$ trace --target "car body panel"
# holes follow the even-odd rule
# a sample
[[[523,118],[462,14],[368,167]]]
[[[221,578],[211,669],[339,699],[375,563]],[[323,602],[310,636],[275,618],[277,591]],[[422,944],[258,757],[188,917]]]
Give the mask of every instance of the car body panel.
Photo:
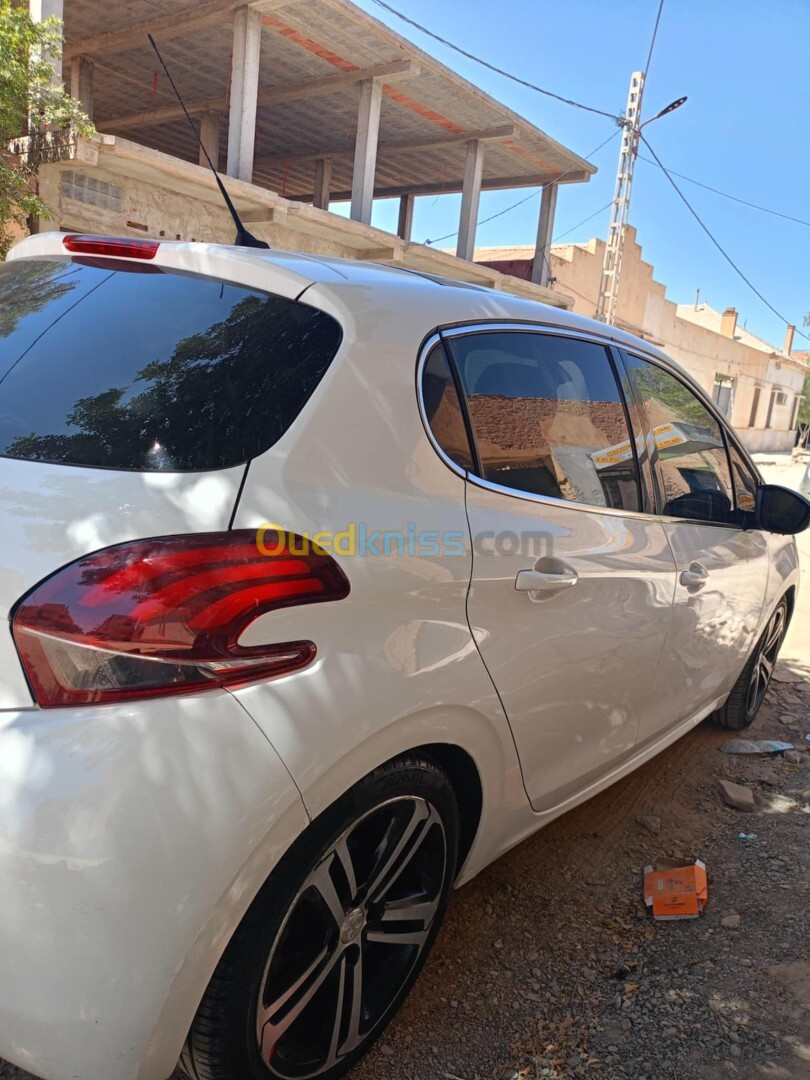
[[[0,983],[0,1051],[21,1067],[52,1080],[98,1077],[105,1080],[164,1079],[172,1070],[202,992],[234,928],[278,858],[308,822],[300,797],[281,761],[254,723],[229,693],[220,692],[115,706],[49,711],[0,712],[0,870],[2,979]],[[174,1022],[156,1038],[154,1028],[162,1015]]]
[[[659,708],[654,682],[670,627],[675,582],[674,561],[659,521],[639,515],[606,512],[596,513],[559,500],[526,498],[489,489],[471,480],[467,490],[467,507],[472,534],[479,537],[513,534],[519,538],[518,550],[505,552],[492,541],[477,543],[468,610],[476,641],[508,715],[519,751],[527,789],[535,811],[550,809],[633,754],[640,724],[649,723]],[[578,575],[575,584],[540,593],[518,592],[514,586],[518,573],[553,560]],[[641,668],[649,677],[640,681],[632,674]]]
[[[672,364],[660,351],[619,329],[491,290],[439,282],[417,273],[343,260],[202,244],[160,244],[154,264],[298,298],[337,317],[345,331],[341,349],[308,403],[277,444],[246,467],[199,474],[135,473],[0,459],[0,611],[0,898],[0,933],[6,976],[0,985],[0,1055],[51,1080],[80,1076],[119,1080],[166,1080],[219,957],[260,886],[307,824],[371,770],[413,747],[442,744],[463,749],[475,766],[482,788],[482,815],[457,883],[462,883],[533,831],[635,769],[722,703],[726,682],[705,680],[706,699],[663,724],[653,717],[653,688],[612,732],[605,679],[622,691],[621,666],[634,662],[612,646],[596,653],[590,673],[596,709],[577,733],[598,741],[558,782],[542,756],[570,751],[577,730],[552,722],[531,752],[538,789],[534,808],[527,795],[512,728],[475,640],[486,655],[491,623],[518,618],[529,634],[535,612],[556,607],[563,633],[544,627],[540,641],[575,675],[590,634],[557,597],[541,603],[501,593],[515,566],[481,571],[468,618],[467,601],[475,563],[470,529],[492,528],[493,496],[449,467],[431,443],[418,409],[415,378],[421,345],[439,326],[515,321],[591,335]],[[308,535],[385,530],[403,534],[403,554],[347,554],[345,542],[332,549],[351,584],[350,596],[339,602],[275,611],[256,620],[239,639],[245,645],[306,638],[317,643],[318,657],[309,669],[242,689],[106,706],[41,711],[33,706],[6,619],[25,591],[69,561],[109,544],[159,535],[261,526],[265,522]],[[511,519],[550,522],[588,585],[590,603],[574,599],[589,614],[597,602],[612,605],[605,626],[625,634],[643,650],[645,671],[666,660],[675,567],[687,526],[676,522],[671,549],[661,520],[511,499]],[[759,624],[799,576],[793,539],[768,536],[769,567]],[[40,234],[13,248],[11,259],[64,256],[61,234]],[[444,540],[418,555],[410,546],[426,531]],[[575,709],[578,699],[553,672],[556,696]],[[728,550],[756,549],[757,537],[739,533]],[[747,625],[756,602],[750,590],[740,601]],[[621,582],[607,582],[607,565],[621,566]],[[496,664],[509,661],[501,640]]]
[[[642,743],[654,738],[687,715],[699,709],[705,701],[728,694],[742,669],[759,634],[768,578],[768,546],[764,535],[757,531],[711,525],[666,521],[662,526],[674,557],[678,576],[671,624],[665,647],[665,658],[658,673],[658,707],[642,720],[639,736]],[[689,586],[681,582],[680,575],[698,566],[708,575],[703,586]]]

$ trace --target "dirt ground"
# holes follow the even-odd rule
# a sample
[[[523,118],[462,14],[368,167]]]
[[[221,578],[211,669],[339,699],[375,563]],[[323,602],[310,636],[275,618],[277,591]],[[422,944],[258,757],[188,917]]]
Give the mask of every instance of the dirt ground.
[[[517,847],[456,894],[433,955],[404,1008],[351,1080],[516,1080],[600,1075],[605,1080],[806,1080],[810,1075],[810,916],[810,719],[810,579],[806,582],[772,687],[750,736],[791,741],[801,750],[794,758],[729,756],[719,751],[731,734],[704,723],[637,772]],[[704,860],[709,871],[709,905],[697,921],[652,923],[642,903],[642,867],[664,857]],[[720,777],[752,787],[757,807],[746,813],[725,806],[716,787]],[[768,480],[798,484],[802,470],[781,465],[763,469]],[[800,537],[805,578],[810,578],[810,533]],[[32,1080],[26,1075],[0,1062],[0,1080]]]

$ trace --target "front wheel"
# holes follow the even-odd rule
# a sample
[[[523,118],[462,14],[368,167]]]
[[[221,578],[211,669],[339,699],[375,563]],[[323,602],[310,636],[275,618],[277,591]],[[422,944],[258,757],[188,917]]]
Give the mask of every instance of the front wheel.
[[[428,758],[413,755],[392,762],[367,777],[310,826],[271,875],[239,927],[215,973],[192,1026],[179,1065],[194,1080],[338,1080],[356,1063],[386,1026],[419,974],[437,933],[449,899],[455,872],[458,842],[458,811],[452,787],[443,771]]]
[[[753,652],[724,705],[712,717],[721,725],[734,730],[740,730],[750,725],[758,712],[769,686],[780,648],[787,629],[788,619],[787,602],[783,599],[773,612]]]

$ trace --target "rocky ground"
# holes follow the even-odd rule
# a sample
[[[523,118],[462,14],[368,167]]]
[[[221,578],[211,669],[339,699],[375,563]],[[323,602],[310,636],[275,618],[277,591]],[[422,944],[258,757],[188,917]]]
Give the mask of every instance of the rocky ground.
[[[750,737],[783,739],[797,745],[797,753],[763,757],[728,756],[719,750],[732,734],[705,723],[641,769],[516,848],[456,894],[432,958],[404,1008],[351,1080],[514,1080],[600,1076],[606,1080],[806,1080],[810,1072],[810,740],[810,584],[807,580],[777,675]],[[696,921],[654,923],[642,903],[642,868],[663,857],[704,860],[709,870],[709,906]],[[719,789],[719,779],[735,781],[753,791],[754,810],[742,811],[726,806]],[[0,1062],[0,1080],[33,1079]],[[805,568],[810,566],[810,534],[801,538]],[[796,467],[767,478],[793,481]]]

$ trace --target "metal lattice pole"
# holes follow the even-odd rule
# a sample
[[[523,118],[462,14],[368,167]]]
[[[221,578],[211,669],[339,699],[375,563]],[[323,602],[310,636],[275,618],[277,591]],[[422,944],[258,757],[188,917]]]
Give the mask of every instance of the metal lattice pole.
[[[605,250],[597,307],[596,317],[609,324],[614,323],[632,185],[634,168],[638,150],[640,113],[645,77],[643,72],[634,72],[631,78],[622,136],[621,146],[607,242]]]

